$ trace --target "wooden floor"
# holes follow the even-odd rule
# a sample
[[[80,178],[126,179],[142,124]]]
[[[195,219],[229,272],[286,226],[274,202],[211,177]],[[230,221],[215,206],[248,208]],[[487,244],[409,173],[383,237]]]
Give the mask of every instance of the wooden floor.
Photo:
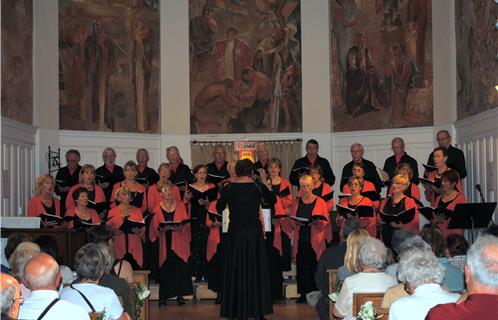
[[[219,314],[219,305],[214,305],[213,300],[204,300],[195,304],[188,300],[185,306],[177,306],[175,301],[170,301],[166,307],[160,308],[159,309],[157,301],[151,301],[150,306],[150,315],[149,320],[175,320],[214,319],[220,319]],[[288,301],[281,304],[277,304],[273,306],[274,313],[265,317],[266,319],[271,320],[284,319],[288,320],[319,319],[314,308],[306,304],[296,304],[294,300],[286,300]]]

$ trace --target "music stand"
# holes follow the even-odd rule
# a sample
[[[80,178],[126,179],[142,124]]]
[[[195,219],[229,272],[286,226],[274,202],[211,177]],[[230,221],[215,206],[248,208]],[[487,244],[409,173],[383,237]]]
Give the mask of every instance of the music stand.
[[[448,229],[472,229],[472,239],[474,236],[474,228],[487,228],[491,220],[495,209],[497,204],[495,201],[490,203],[465,203],[457,204],[455,207],[454,213],[449,223]]]

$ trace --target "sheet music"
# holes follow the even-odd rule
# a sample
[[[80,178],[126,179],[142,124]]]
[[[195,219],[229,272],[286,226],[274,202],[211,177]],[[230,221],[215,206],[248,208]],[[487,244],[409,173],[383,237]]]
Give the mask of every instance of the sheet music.
[[[229,222],[230,222],[229,215],[229,211],[228,207],[224,209],[222,213],[222,233],[226,233],[228,232]]]
[[[264,231],[267,232],[271,232],[271,209],[262,209],[263,220],[264,224]]]

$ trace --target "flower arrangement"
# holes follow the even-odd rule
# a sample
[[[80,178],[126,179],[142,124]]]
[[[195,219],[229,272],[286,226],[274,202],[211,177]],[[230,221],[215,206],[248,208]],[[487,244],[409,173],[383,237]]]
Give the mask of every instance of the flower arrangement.
[[[135,298],[135,315],[134,320],[136,320],[140,319],[141,308],[143,305],[145,300],[149,297],[150,293],[150,291],[146,286],[137,284],[134,288]]]
[[[376,320],[382,318],[382,315],[378,316],[375,308],[372,301],[367,301],[360,307],[360,311],[358,312],[357,319],[360,320]]]

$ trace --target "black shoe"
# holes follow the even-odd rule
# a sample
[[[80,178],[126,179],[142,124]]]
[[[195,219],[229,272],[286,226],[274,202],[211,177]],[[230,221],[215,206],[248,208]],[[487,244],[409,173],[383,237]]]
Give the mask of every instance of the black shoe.
[[[296,303],[301,304],[307,303],[306,296],[300,296],[296,301]]]
[[[185,302],[184,298],[179,296],[178,298],[177,296],[177,305],[182,306],[183,304],[184,306],[186,302]]]
[[[215,305],[217,305],[221,304],[221,294],[217,294],[216,300],[215,301]]]
[[[160,308],[165,307],[166,307],[166,301],[164,300],[160,300],[159,302],[159,306]]]

